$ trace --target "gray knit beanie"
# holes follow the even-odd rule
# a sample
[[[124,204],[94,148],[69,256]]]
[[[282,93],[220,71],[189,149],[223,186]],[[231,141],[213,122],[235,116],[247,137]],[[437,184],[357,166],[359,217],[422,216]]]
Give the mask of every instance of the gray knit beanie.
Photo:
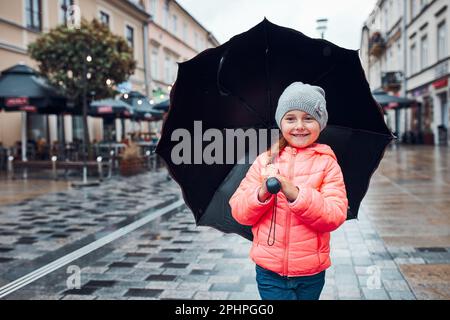
[[[295,82],[291,84],[284,90],[279,99],[275,115],[275,119],[278,126],[281,130],[281,121],[286,113],[292,110],[298,110],[303,111],[311,115],[319,123],[321,132],[326,127],[328,119],[328,114],[326,108],[325,91],[320,87],[303,83],[301,82]]]

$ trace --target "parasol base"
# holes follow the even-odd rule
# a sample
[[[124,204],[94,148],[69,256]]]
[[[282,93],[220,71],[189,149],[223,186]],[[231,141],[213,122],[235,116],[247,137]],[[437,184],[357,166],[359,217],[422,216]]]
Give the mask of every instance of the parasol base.
[[[89,187],[98,186],[100,185],[100,181],[91,181],[89,182],[72,182],[71,185],[72,187],[77,188]]]

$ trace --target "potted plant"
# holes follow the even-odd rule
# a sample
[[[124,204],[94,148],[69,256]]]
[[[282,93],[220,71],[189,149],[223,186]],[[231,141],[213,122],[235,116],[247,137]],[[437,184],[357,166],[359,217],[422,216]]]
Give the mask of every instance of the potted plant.
[[[430,128],[426,128],[423,135],[423,140],[425,145],[434,145],[434,134]]]
[[[140,156],[139,151],[139,146],[131,140],[127,146],[126,146],[122,155],[122,160],[121,160],[119,168],[121,175],[125,176],[129,176],[138,174],[144,172],[144,159]]]

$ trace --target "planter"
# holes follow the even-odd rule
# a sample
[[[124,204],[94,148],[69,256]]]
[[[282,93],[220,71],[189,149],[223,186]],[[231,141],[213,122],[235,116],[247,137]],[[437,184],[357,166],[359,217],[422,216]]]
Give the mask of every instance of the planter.
[[[378,43],[374,44],[373,45],[370,51],[370,54],[378,58],[383,54],[385,47],[383,44],[376,44]]]
[[[144,159],[142,158],[132,158],[130,159],[123,159],[120,163],[119,170],[121,175],[126,176],[130,176],[138,174],[144,172]]]
[[[423,136],[424,144],[429,145],[434,145],[434,134],[430,132],[426,133],[425,132]]]

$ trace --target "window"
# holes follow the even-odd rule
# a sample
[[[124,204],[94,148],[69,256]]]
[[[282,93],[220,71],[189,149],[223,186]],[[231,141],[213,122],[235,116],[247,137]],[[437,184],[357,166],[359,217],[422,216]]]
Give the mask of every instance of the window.
[[[438,25],[437,36],[437,46],[438,60],[440,60],[446,57],[448,53],[447,52],[447,37],[446,22],[444,21]]]
[[[410,48],[410,74],[414,74],[417,70],[417,59],[416,44],[413,44]]]
[[[42,23],[41,19],[42,15],[42,10],[41,1],[39,0],[26,0],[26,19],[27,27],[33,29],[38,30],[42,30]]]
[[[109,27],[110,25],[110,18],[109,14],[105,13],[104,11],[100,11],[100,21]]]
[[[422,10],[427,4],[427,0],[420,0],[420,10]]]
[[[126,28],[126,39],[129,46],[133,49],[134,49],[134,30],[131,26],[127,25]]]
[[[158,49],[154,48],[152,49],[151,58],[151,75],[152,79],[160,80],[159,79],[158,72]]]
[[[199,43],[198,43],[199,41],[197,32],[195,32],[194,35],[194,45],[196,50],[198,51],[199,49]]]
[[[171,83],[174,83],[176,79],[178,66],[177,62],[174,60],[173,59],[172,72],[172,76]]]
[[[157,0],[151,0],[150,3],[150,13],[153,17],[154,21],[156,21],[157,17]]]
[[[174,14],[172,18],[173,28],[173,34],[176,35],[177,35],[177,16],[175,15]]]
[[[402,49],[400,40],[401,39],[397,40],[397,54],[398,68],[402,70],[403,68],[402,54]]]
[[[416,0],[410,0],[410,8],[411,16],[411,20],[417,15],[417,11]]]
[[[68,20],[68,16],[69,12],[68,11],[70,7],[70,6],[74,5],[74,1],[72,0],[59,0],[59,20],[60,24],[68,25],[67,24]]]
[[[388,10],[387,5],[386,3],[384,10],[384,21],[385,25],[384,26],[385,32],[388,32],[389,23],[388,18]]]
[[[426,35],[421,38],[421,49],[420,64],[422,70],[428,66],[428,39]]]
[[[183,25],[183,41],[186,42],[187,42],[188,26],[186,22],[184,22]]]
[[[166,83],[170,83],[171,81],[171,64],[170,57],[166,55],[165,59],[164,68],[164,80]]]
[[[166,0],[166,2],[164,6],[164,27],[167,31],[169,27],[169,22],[170,18],[169,13],[169,4]]]

